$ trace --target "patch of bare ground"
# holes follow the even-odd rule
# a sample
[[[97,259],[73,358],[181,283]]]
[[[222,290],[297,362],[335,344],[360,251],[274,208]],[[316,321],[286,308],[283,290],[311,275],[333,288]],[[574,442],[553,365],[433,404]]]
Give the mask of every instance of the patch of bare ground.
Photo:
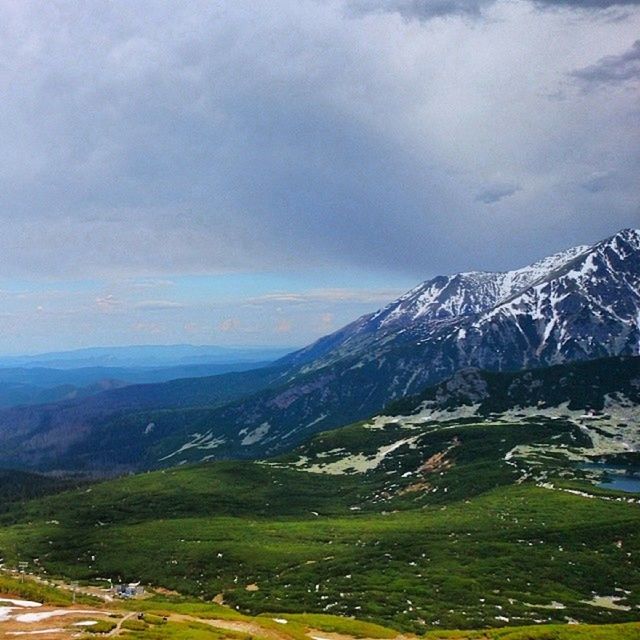
[[[424,492],[428,491],[432,488],[431,484],[423,480],[420,480],[400,489],[397,493],[400,495],[417,492]]]
[[[76,623],[90,621],[107,620],[113,612],[80,605],[65,607],[43,605],[43,606],[35,608],[12,607],[10,611],[5,611],[0,621],[0,638],[17,638],[24,637],[45,638],[49,640],[58,640],[71,637],[74,630],[77,634],[82,630],[82,626]]]
[[[284,633],[280,633],[274,629],[267,628],[255,623],[246,621],[200,618],[183,614],[170,614],[170,620],[174,621],[195,622],[207,625],[219,629],[247,634],[259,638],[265,638],[269,640],[291,640],[291,636]]]
[[[323,631],[318,629],[309,628],[306,635],[313,640],[354,640],[354,636],[352,636],[340,633]],[[400,634],[392,640],[415,640],[415,637]],[[375,640],[371,638],[358,638],[358,640]]]
[[[449,446],[443,450],[432,455],[419,467],[418,472],[424,476],[449,470],[454,466],[454,462],[449,456],[450,452],[460,444],[459,438],[455,437]],[[424,477],[416,481],[399,490],[397,495],[402,495],[410,493],[428,491],[433,487]]]
[[[451,468],[454,463],[447,455],[455,448],[460,445],[460,441],[458,437],[455,437],[447,448],[440,452],[438,452],[426,460],[420,468],[419,471],[423,473],[434,473],[444,471]]]

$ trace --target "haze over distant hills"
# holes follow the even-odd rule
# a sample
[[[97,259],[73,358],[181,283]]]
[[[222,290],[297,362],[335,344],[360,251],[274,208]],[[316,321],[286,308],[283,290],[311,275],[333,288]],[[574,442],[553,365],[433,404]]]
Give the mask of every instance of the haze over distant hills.
[[[366,315],[339,331],[277,361],[269,369],[109,391],[85,400],[0,412],[0,441],[5,458],[2,462],[37,467],[66,466],[72,468],[136,468],[173,464],[183,459],[256,458],[286,450],[316,432],[337,427],[367,417],[383,409],[389,402],[418,393],[469,366],[496,372],[523,369],[615,356],[636,356],[640,339],[640,231],[627,229],[590,247],[577,247],[508,273],[473,272],[433,278],[378,312]]]
[[[100,347],[23,356],[0,356],[0,408],[50,403],[84,398],[107,390],[118,389],[132,384],[159,383],[177,379],[205,377],[260,368],[283,355],[288,350],[268,347],[227,347],[184,345],[142,345],[144,346]]]
[[[0,356],[0,367],[42,367],[62,369],[85,367],[172,367],[201,364],[223,364],[247,362],[265,362],[275,360],[290,352],[291,348],[266,347],[225,347],[210,345],[200,345],[181,344],[177,345],[134,345],[128,346],[94,347],[30,355]]]

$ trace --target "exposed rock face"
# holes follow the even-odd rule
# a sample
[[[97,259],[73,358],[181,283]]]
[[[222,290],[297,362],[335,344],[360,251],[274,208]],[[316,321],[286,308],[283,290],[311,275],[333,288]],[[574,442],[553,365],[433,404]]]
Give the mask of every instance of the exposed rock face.
[[[276,392],[266,392],[216,413],[212,432],[224,432],[225,443],[215,454],[222,456],[262,456],[286,449],[312,433],[362,419],[382,409],[390,401],[417,393],[454,375],[440,391],[454,404],[465,398],[465,405],[483,401],[487,394],[486,381],[470,368],[498,371],[510,371],[618,355],[637,355],[640,342],[640,231],[628,229],[591,247],[578,247],[553,256],[528,267],[507,273],[469,273],[438,277],[420,285],[380,311],[361,318],[341,330],[280,361],[287,370],[284,386]],[[272,426],[267,437],[250,447],[239,447],[235,434],[237,427],[254,428],[267,419]]]
[[[450,361],[458,368],[465,365],[499,369],[559,363],[567,360],[637,353],[640,345],[640,230],[627,229],[592,247],[580,246],[552,256],[525,268],[505,273],[470,272],[449,276],[439,276],[420,285],[380,311],[363,317],[339,331],[284,359],[285,363],[305,365],[304,370],[313,370],[352,355],[378,357],[402,344],[410,342],[436,360],[430,367],[451,373]]]

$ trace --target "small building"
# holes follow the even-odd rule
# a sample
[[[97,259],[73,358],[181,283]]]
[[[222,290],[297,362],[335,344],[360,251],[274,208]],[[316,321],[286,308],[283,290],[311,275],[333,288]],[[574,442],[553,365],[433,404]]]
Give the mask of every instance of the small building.
[[[144,588],[139,581],[135,583],[121,584],[114,585],[113,590],[115,595],[119,597],[126,598],[132,598],[144,595]]]

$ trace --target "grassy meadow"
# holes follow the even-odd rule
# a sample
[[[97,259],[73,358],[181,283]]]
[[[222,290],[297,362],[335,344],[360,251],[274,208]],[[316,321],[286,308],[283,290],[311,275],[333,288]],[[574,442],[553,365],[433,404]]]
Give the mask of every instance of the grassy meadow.
[[[338,450],[371,452],[402,435],[396,426],[374,431],[357,426],[319,436],[303,449],[274,463],[220,462],[181,467],[127,477],[13,505],[0,516],[0,551],[9,567],[24,559],[43,572],[89,583],[100,577],[156,585],[207,603],[217,596],[237,614],[307,615],[349,617],[406,632],[551,624],[636,622],[640,603],[640,505],[601,490],[598,497],[588,498],[521,482],[514,468],[504,462],[504,454],[517,444],[566,440],[568,447],[580,438],[570,426],[561,424],[492,424],[467,422],[427,433],[415,448],[401,447],[369,473],[314,474],[294,466],[297,454],[328,460]],[[447,463],[418,475],[407,472],[453,444]],[[588,491],[591,485],[577,479],[572,484]]]

